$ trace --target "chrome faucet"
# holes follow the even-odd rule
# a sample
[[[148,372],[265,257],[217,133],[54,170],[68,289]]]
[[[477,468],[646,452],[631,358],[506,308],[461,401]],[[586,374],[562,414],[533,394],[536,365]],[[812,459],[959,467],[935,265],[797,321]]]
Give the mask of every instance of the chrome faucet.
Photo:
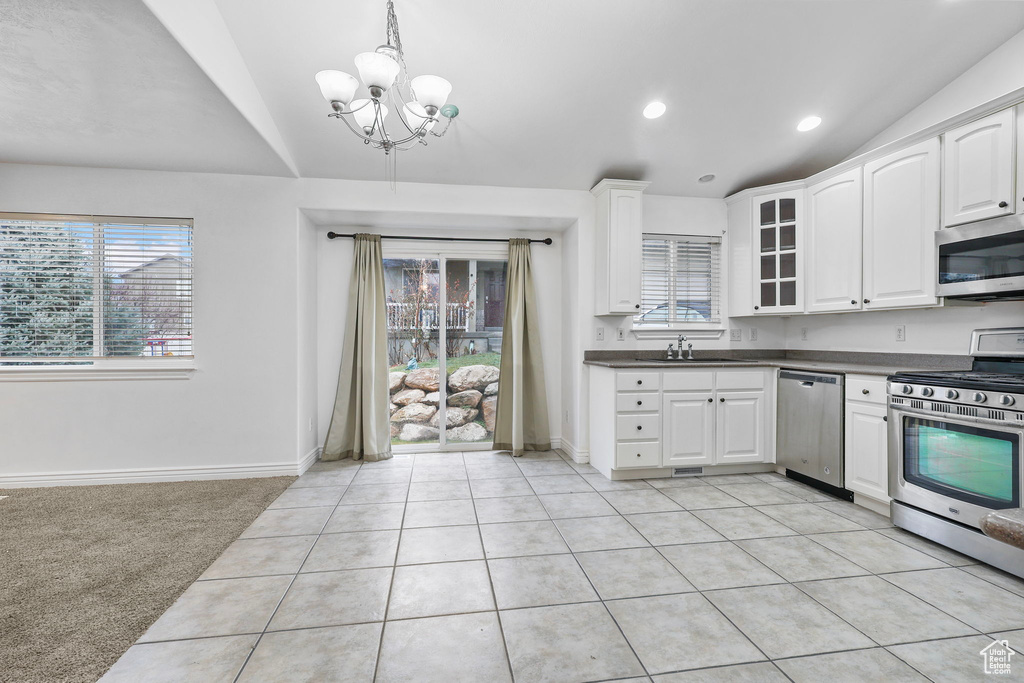
[[[681,357],[683,342],[687,341],[687,337],[683,335],[679,335],[677,340],[678,344],[678,356],[679,354]],[[687,353],[686,360],[695,360],[692,351],[693,343],[687,343]]]
[[[668,347],[666,351],[666,360],[672,360],[678,356],[677,352],[674,351],[672,343],[669,343]]]

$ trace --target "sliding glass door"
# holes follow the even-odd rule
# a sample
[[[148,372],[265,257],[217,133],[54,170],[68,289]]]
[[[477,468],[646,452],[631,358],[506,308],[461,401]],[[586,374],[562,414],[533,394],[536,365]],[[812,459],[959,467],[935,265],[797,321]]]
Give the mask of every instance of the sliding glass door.
[[[403,256],[384,260],[388,316],[388,361],[390,369],[390,405],[392,441],[397,450],[465,450],[489,448],[492,443],[499,374],[507,263],[503,250],[485,249],[476,254],[462,246],[453,254],[409,247],[394,250]]]

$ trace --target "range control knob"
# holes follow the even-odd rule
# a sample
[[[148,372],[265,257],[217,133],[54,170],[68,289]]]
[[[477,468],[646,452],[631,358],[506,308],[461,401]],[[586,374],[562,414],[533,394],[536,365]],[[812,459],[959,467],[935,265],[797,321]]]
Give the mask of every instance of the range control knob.
[[[903,394],[912,394],[913,392],[913,387],[910,385],[903,385],[902,389],[901,390]]]
[[[947,399],[954,400],[959,397],[959,392],[954,389],[947,389],[945,392],[945,396]]]
[[[1010,406],[1014,404],[1016,400],[1012,396],[1006,395],[1001,395],[998,400],[1000,404],[1006,406]]]
[[[980,392],[976,392],[972,394],[972,400],[979,403],[984,403],[987,399],[986,393]]]
[[[925,387],[921,389],[921,395],[925,397],[929,397],[932,396],[934,392],[932,388],[928,387]]]

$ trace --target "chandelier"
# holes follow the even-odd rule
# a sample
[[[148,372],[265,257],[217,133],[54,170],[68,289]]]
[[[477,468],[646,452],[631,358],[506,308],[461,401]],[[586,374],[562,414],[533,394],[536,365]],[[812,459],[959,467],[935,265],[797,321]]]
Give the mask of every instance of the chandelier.
[[[359,80],[348,73],[336,70],[322,70],[315,77],[323,96],[331,105],[333,112],[327,116],[341,119],[365,144],[384,151],[386,160],[392,159],[388,168],[393,170],[396,160],[391,151],[411,149],[417,143],[426,145],[427,134],[442,137],[459,111],[454,104],[445,104],[453,86],[448,81],[436,75],[422,75],[409,80],[397,21],[392,0],[387,1],[387,42],[374,50],[356,55],[354,62],[359,74]],[[388,130],[385,121],[392,110],[397,111],[400,125]],[[370,97],[355,99],[360,79]],[[446,121],[440,132],[433,130],[443,116]]]

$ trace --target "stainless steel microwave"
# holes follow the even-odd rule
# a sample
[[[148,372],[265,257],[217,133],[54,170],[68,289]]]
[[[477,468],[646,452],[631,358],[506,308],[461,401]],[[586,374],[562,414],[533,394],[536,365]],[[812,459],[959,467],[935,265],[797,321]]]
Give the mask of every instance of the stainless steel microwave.
[[[936,235],[938,258],[938,296],[984,301],[999,300],[1024,300],[1024,213],[941,230]]]

